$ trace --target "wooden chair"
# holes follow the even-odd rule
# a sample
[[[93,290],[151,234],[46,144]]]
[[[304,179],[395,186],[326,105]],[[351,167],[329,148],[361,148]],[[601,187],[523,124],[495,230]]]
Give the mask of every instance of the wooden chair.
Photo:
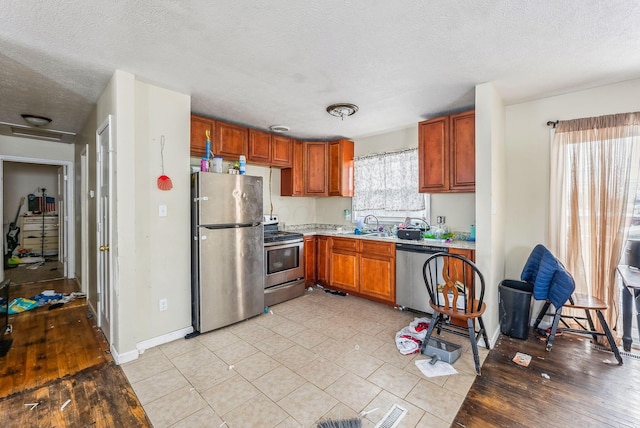
[[[452,333],[469,337],[474,357],[476,371],[480,376],[481,372],[479,356],[477,346],[477,340],[482,335],[486,348],[491,349],[482,317],[487,305],[483,302],[485,287],[485,282],[481,273],[473,262],[460,255],[441,252],[430,256],[423,265],[423,276],[430,300],[429,304],[434,313],[421,349],[421,353],[428,343],[435,328],[439,335],[443,329]],[[475,319],[480,329],[476,330]]]
[[[574,293],[562,307],[556,309],[555,313],[547,313],[551,302],[547,299],[537,317],[534,327],[537,329],[542,319],[546,315],[553,315],[553,321],[550,333],[547,338],[546,345],[546,350],[551,351],[555,336],[559,332],[569,332],[584,335],[591,336],[596,343],[599,336],[604,336],[606,337],[619,365],[623,365],[623,361],[611,332],[602,312],[608,309],[607,303],[595,297],[582,294]],[[563,313],[563,309],[576,309],[585,311],[585,317],[576,316]],[[603,332],[596,330],[591,315],[591,311],[595,312],[603,329]],[[573,321],[574,326],[569,324],[566,319]],[[564,327],[559,327],[560,321]]]

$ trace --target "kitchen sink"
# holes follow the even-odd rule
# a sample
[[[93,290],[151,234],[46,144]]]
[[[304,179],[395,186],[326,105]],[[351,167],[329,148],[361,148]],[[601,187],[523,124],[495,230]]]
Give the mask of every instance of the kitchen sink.
[[[353,236],[360,236],[364,237],[368,236],[373,237],[390,237],[393,235],[389,232],[384,232],[364,231],[360,231],[357,235],[355,232],[351,232],[345,233],[342,235]]]

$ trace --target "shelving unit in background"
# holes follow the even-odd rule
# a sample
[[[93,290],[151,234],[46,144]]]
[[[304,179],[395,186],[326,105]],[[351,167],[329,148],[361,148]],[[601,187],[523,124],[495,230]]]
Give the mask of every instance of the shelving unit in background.
[[[20,248],[27,249],[33,254],[45,256],[57,255],[59,246],[59,223],[57,215],[41,214],[42,215],[24,216],[20,217],[19,221],[20,225]]]

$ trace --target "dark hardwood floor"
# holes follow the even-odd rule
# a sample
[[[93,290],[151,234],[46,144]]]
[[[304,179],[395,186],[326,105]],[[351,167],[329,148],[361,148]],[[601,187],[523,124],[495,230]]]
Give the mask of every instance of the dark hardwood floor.
[[[0,413],[3,425],[7,427],[25,427],[128,426],[145,427],[152,426],[120,367],[114,364],[105,339],[84,299],[77,299],[52,310],[45,306],[26,312],[10,316],[13,344],[6,356],[0,358]],[[10,286],[10,299],[17,297],[30,297],[48,289],[67,294],[78,289],[74,280],[58,280],[54,281]],[[38,404],[32,408],[24,404]]]
[[[566,334],[556,338],[551,353],[545,350],[544,342],[532,330],[527,341],[501,336],[496,346],[488,355],[482,368],[482,376],[476,378],[452,426],[467,427],[640,427],[640,421],[640,360],[629,356],[623,356],[624,364],[619,366],[612,353],[596,349],[587,338]],[[511,361],[518,351],[533,356],[530,365],[526,368]]]

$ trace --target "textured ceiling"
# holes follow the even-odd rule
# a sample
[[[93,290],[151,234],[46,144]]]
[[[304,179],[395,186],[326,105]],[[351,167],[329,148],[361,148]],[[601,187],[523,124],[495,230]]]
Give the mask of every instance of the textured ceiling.
[[[54,129],[79,132],[116,68],[135,74],[141,80],[192,95],[192,112],[265,129],[274,123],[290,126],[292,136],[303,138],[359,137],[408,126],[422,119],[474,106],[474,85],[492,80],[505,101],[509,104],[640,77],[640,1],[553,0],[545,1],[353,0],[296,1],[292,0],[245,1],[49,0],[37,3],[21,0],[3,0],[0,12],[0,122],[23,123],[20,114],[27,113],[52,117]],[[359,113],[342,121],[326,113],[325,107],[338,101],[358,104]]]

